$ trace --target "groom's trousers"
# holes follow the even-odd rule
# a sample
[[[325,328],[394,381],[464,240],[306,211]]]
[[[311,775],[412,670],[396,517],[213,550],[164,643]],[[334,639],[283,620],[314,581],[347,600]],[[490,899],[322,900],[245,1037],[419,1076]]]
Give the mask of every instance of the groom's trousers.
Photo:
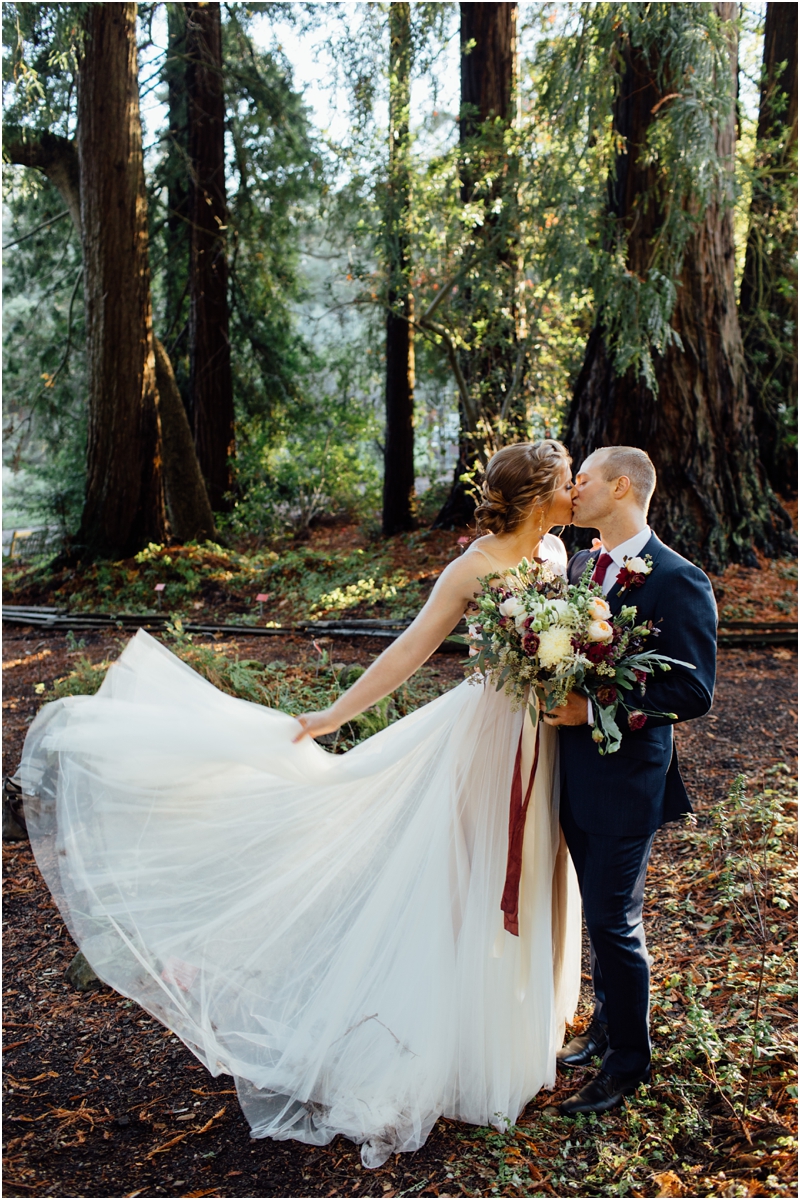
[[[633,837],[603,836],[584,831],[576,824],[565,786],[561,798],[561,824],[579,882],[586,924],[592,945],[592,968],[595,1003],[594,1018],[608,1027],[609,1046],[603,1061],[603,1069],[618,1077],[642,1076],[649,1066],[651,1053],[649,1030],[649,964],[642,918],[645,877],[654,834]]]

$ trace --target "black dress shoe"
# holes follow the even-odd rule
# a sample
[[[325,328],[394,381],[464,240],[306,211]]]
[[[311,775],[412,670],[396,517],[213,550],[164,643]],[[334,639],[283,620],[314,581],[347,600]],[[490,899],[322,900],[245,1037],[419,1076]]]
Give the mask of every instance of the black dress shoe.
[[[557,1052],[557,1064],[568,1068],[585,1066],[596,1056],[603,1057],[608,1045],[607,1028],[597,1021],[593,1021],[585,1033],[574,1038]]]
[[[650,1073],[649,1068],[644,1074],[632,1077],[615,1077],[602,1070],[578,1092],[560,1104],[559,1109],[560,1115],[573,1116],[580,1114],[600,1113],[608,1111],[620,1105],[626,1096],[634,1093],[641,1083],[649,1083]]]

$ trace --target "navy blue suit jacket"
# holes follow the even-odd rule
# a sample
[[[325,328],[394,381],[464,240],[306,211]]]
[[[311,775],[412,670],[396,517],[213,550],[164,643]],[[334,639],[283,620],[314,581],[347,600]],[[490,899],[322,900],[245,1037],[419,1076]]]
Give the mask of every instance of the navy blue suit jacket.
[[[600,755],[589,726],[564,726],[559,729],[562,790],[566,789],[575,821],[585,832],[610,836],[644,836],[692,809],[681,777],[669,719],[649,717],[645,728],[633,732],[620,722],[623,734],[621,747],[613,754]],[[681,722],[704,715],[711,707],[715,682],[717,609],[710,581],[702,570],[667,547],[654,533],[640,554],[652,557],[652,571],[641,586],[628,589],[621,595],[616,583],[606,598],[614,615],[625,605],[636,605],[638,621],[652,620],[661,632],[647,640],[646,648],[695,665],[695,670],[673,665],[669,673],[658,670],[648,679],[645,697],[640,700],[638,690],[627,694],[645,710],[676,713]],[[568,577],[573,584],[579,580],[587,564],[598,552],[580,551],[568,564]]]

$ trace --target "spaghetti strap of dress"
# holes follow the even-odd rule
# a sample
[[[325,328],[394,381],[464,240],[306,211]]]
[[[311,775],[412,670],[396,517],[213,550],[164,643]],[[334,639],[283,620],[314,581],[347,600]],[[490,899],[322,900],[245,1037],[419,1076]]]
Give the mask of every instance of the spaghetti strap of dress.
[[[478,553],[486,560],[493,569],[498,568],[498,563],[490,554],[480,547],[476,546],[470,547],[470,553]]]

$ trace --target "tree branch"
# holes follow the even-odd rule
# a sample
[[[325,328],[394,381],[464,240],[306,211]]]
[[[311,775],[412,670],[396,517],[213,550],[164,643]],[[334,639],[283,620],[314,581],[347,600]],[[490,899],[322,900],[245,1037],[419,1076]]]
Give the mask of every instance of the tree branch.
[[[432,321],[425,315],[417,322],[411,322],[415,327],[426,333],[431,333],[441,339],[445,346],[450,364],[455,378],[470,433],[476,430],[478,421],[477,414],[465,379],[459,363],[455,345],[448,331],[440,324]]]
[[[1,250],[7,250],[25,241],[43,229],[55,224],[69,214],[69,210],[65,209],[56,216],[42,222],[23,236],[3,245]]]
[[[7,128],[3,143],[3,154],[6,161],[42,171],[59,191],[66,205],[76,229],[80,232],[81,227],[78,155],[75,142],[46,131],[35,137],[30,136],[29,131],[19,126]]]

